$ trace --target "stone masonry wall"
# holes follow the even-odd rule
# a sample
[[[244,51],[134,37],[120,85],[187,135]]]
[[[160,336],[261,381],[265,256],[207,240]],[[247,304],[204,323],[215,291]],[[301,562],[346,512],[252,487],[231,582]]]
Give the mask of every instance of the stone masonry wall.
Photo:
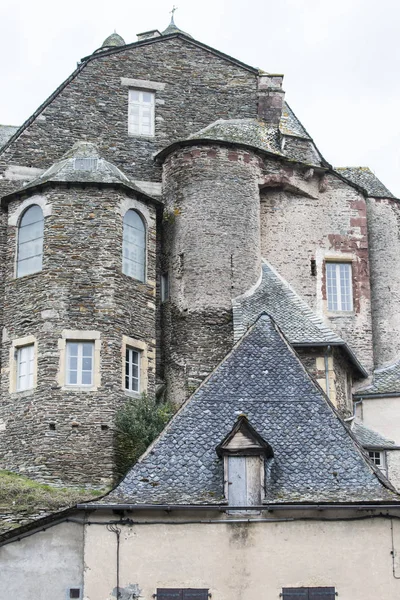
[[[194,146],[176,151],[165,160],[163,182],[165,207],[164,216],[164,268],[169,271],[170,287],[170,300],[164,308],[165,343],[167,368],[166,375],[171,398],[175,401],[183,399],[178,387],[184,390],[194,386],[209,373],[230,349],[233,343],[231,299],[254,285],[259,277],[261,266],[258,180],[260,175],[260,159],[248,152],[213,146]]]
[[[280,188],[261,190],[261,216],[262,254],[310,305],[312,309],[322,316],[330,327],[335,330],[349,343],[366,368],[371,369],[373,365],[372,332],[366,204],[363,196],[355,190],[334,176],[325,176],[326,189],[308,197],[291,193]],[[326,296],[325,261],[327,257],[334,260],[334,256],[352,259],[354,312],[350,313],[328,313]],[[311,259],[315,260],[316,274],[311,273]]]
[[[75,187],[71,189],[57,187],[45,193],[53,213],[45,218],[43,268],[41,272],[19,278],[14,278],[16,227],[10,226],[8,230],[2,358],[0,455],[1,467],[24,473],[37,479],[66,483],[103,484],[112,478],[114,469],[113,418],[116,411],[128,398],[122,387],[122,335],[147,343],[149,360],[148,387],[150,393],[154,392],[155,366],[155,210],[150,204],[146,208],[149,212],[147,283],[142,283],[122,274],[122,222],[121,207],[128,199],[119,191]],[[100,361],[101,383],[97,390],[79,390],[60,386],[58,379],[60,353],[58,345],[63,329],[99,331],[101,340]],[[38,347],[37,386],[31,391],[9,393],[11,341],[29,335],[36,336]],[[9,207],[10,215],[18,208],[20,201],[13,201]]]
[[[9,180],[10,166],[17,165],[42,169],[47,168],[77,141],[88,141],[96,144],[102,156],[119,167],[130,177],[140,180],[161,181],[161,168],[153,162],[153,154],[177,139],[181,139],[219,119],[252,118],[257,117],[257,75],[181,38],[161,39],[152,43],[131,48],[106,56],[98,56],[89,61],[78,75],[59,94],[0,158],[0,175],[5,173],[6,178],[0,181],[0,196],[20,185],[21,181]],[[128,135],[128,87],[121,85],[121,78],[129,78],[166,84],[164,88],[156,90],[155,119],[155,136],[150,138]]]
[[[389,365],[400,360],[400,271],[399,267],[400,245],[400,204],[394,200],[369,198],[367,202],[368,212],[367,210],[370,251],[371,277],[372,308],[375,354],[375,367],[381,367]]]

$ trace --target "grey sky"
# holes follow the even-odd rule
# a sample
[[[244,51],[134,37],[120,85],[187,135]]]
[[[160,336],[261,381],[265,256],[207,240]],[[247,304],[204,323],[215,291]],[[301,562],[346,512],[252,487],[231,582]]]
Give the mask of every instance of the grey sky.
[[[316,0],[282,0],[275,2],[264,0],[205,0],[198,3],[187,0],[177,0],[176,24],[197,39],[245,62],[270,72],[285,73],[284,87],[287,100],[317,144],[324,157],[335,166],[369,166],[392,192],[400,196],[400,68],[399,28],[400,4],[395,0],[337,0],[333,3]],[[93,52],[114,29],[129,43],[135,41],[137,33],[156,28],[163,30],[168,26],[172,2],[164,0],[132,1],[124,0],[71,0],[63,4],[48,0],[24,1],[17,4],[14,0],[2,0],[0,12],[1,31],[0,42],[2,89],[0,96],[0,124],[20,125],[73,70],[80,58]]]

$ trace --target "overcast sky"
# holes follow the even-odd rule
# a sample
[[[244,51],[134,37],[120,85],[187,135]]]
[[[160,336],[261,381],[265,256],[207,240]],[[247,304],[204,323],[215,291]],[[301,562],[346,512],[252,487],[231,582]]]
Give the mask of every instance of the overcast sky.
[[[199,2],[176,0],[178,8],[175,14],[175,23],[195,38],[242,61],[270,72],[283,73],[287,101],[315,141],[325,158],[334,166],[369,166],[391,191],[400,197],[400,56],[399,31],[400,3],[396,0],[281,0],[203,0]],[[47,0],[0,0],[0,47],[1,65],[0,124],[20,125],[74,69],[80,58],[92,53],[114,29],[129,43],[136,40],[136,34],[151,29],[165,29],[169,22],[172,3],[161,0],[70,0],[64,4]]]

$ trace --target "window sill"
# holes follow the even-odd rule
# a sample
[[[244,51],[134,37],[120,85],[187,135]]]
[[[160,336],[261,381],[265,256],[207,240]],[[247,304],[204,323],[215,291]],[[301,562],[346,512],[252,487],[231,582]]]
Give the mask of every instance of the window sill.
[[[140,396],[145,392],[137,392],[128,390],[124,388],[123,387],[123,392],[124,392],[126,396],[133,398],[140,398]]]
[[[97,391],[99,387],[95,386],[87,386],[72,385],[68,386],[61,386],[61,390],[63,391],[82,392],[90,392]]]
[[[351,318],[357,315],[354,311],[328,311],[326,314],[328,318]]]
[[[155,141],[156,137],[155,135],[151,136],[142,135],[138,134],[130,133],[128,131],[128,137],[131,138],[132,138],[145,141]]]
[[[29,388],[31,389],[21,390],[14,390],[10,391],[10,394],[14,395],[18,395],[20,397],[26,397],[31,395],[35,393],[36,388]]]

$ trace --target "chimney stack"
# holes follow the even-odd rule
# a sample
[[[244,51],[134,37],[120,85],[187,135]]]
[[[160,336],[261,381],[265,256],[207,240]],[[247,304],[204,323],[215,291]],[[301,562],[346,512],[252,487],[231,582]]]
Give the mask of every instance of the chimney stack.
[[[282,89],[283,75],[272,74],[268,75],[259,75],[258,82],[258,117],[269,123],[275,124],[279,124],[281,117],[283,108],[285,93]]]

